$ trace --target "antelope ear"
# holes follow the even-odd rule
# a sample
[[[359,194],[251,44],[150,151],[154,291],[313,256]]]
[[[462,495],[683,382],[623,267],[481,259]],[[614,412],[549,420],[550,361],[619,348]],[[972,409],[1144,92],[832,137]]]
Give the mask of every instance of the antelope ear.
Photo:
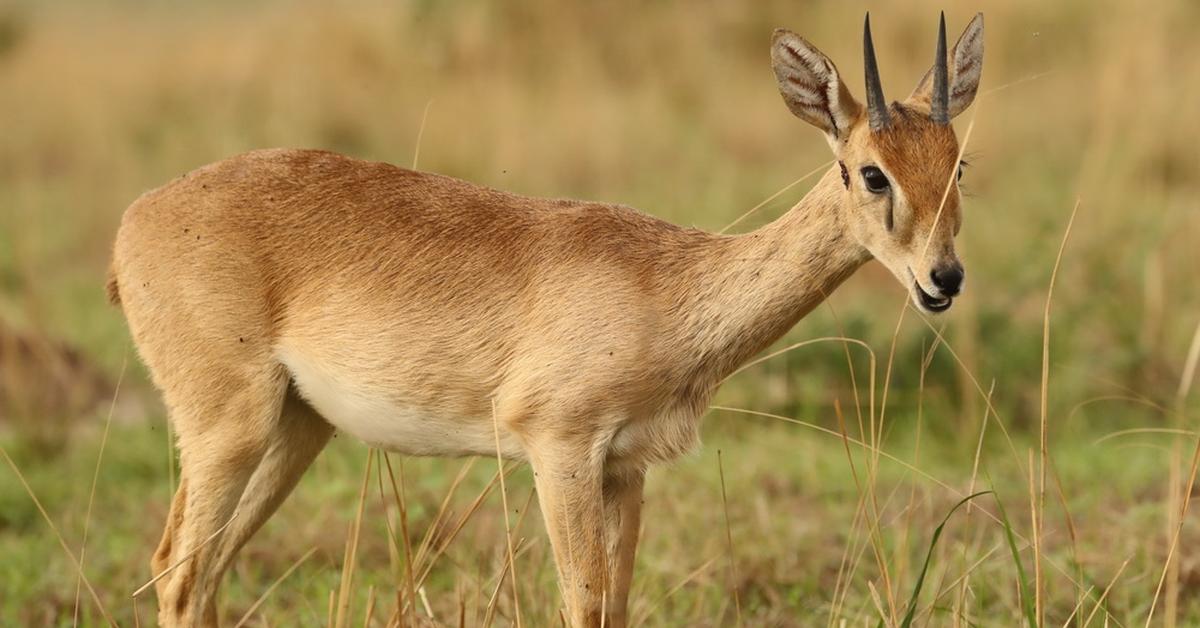
[[[786,29],[778,29],[774,32],[771,50],[772,64],[783,99],[794,115],[825,132],[831,144],[846,138],[852,125],[862,113],[862,105],[851,95],[841,79],[835,66],[826,56],[801,37]]]
[[[982,13],[977,13],[965,29],[949,55],[948,72],[949,97],[948,108],[949,117],[953,118],[970,106],[976,95],[981,76],[984,50],[984,22]],[[908,98],[908,102],[920,105],[927,111],[931,108],[934,71],[931,67]]]

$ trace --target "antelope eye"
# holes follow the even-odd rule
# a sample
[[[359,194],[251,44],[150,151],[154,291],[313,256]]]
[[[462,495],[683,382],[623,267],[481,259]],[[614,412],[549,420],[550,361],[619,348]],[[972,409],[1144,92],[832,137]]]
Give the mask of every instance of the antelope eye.
[[[956,181],[960,181],[964,173],[964,169],[968,164],[965,162],[960,162],[957,170]]]
[[[880,169],[874,166],[867,166],[862,169],[861,172],[867,190],[876,194],[881,194],[887,192],[890,187],[890,182]]]

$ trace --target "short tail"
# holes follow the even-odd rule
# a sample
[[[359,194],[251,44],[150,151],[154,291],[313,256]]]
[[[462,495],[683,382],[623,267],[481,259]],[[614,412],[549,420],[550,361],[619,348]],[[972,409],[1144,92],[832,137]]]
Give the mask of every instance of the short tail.
[[[107,274],[106,285],[106,292],[108,300],[113,306],[121,306],[121,298],[118,281],[114,267],[110,264]]]

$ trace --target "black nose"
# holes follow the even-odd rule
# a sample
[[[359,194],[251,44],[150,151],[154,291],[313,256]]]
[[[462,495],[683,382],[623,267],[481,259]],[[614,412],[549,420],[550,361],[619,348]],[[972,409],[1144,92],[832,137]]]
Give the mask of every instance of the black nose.
[[[961,264],[955,263],[950,265],[944,266],[936,269],[931,272],[932,283],[941,291],[944,296],[952,297],[958,295],[961,290],[962,285],[965,274]]]

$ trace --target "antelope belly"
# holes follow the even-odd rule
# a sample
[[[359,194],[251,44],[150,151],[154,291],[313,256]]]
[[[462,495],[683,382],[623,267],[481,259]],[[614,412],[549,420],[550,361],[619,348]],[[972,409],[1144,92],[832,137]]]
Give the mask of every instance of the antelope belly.
[[[495,455],[497,450],[495,425],[491,416],[475,417],[448,416],[433,409],[406,402],[402,391],[382,390],[372,384],[358,380],[348,369],[339,369],[293,351],[280,351],[281,360],[290,372],[300,395],[323,417],[338,429],[376,447],[409,455],[448,456]],[[512,459],[524,459],[523,453],[515,437],[500,427],[499,445],[502,456]]]

